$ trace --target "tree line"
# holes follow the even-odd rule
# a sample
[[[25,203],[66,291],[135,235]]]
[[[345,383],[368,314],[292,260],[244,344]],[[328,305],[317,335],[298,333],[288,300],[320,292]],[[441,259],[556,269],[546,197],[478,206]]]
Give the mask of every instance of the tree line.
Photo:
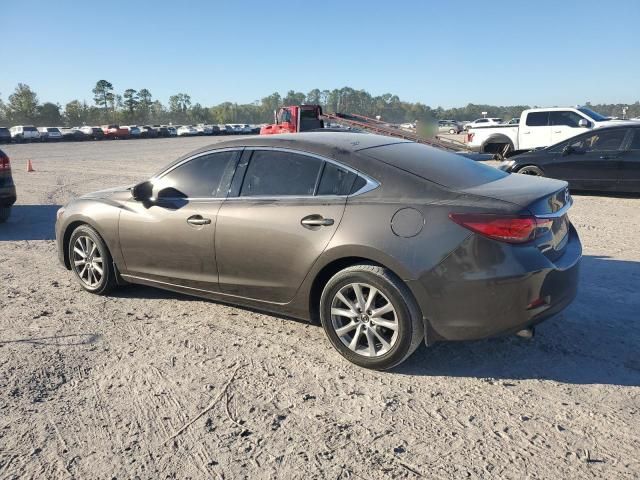
[[[154,98],[148,88],[135,89],[129,88],[118,94],[108,80],[99,80],[93,89],[93,104],[83,100],[72,100],[63,106],[58,103],[48,102],[41,103],[36,93],[27,84],[19,83],[5,104],[0,95],[0,126],[9,125],[32,124],[40,126],[67,126],[98,125],[112,123],[125,124],[188,124],[209,123],[213,124],[240,123],[258,124],[273,122],[273,111],[282,105],[320,104],[324,111],[357,114],[374,117],[379,115],[385,121],[399,123],[437,119],[470,120],[481,117],[484,111],[491,117],[500,117],[506,120],[519,116],[529,105],[500,106],[472,104],[457,108],[431,107],[419,102],[407,102],[390,93],[374,96],[364,90],[358,90],[348,87],[330,90],[314,89],[307,93],[290,90],[283,96],[277,92],[248,104],[226,102],[207,107],[193,101],[188,93],[173,94],[166,105]],[[627,118],[640,116],[640,101],[630,105],[612,104],[586,105],[604,115],[622,117],[624,106],[628,107],[626,114]]]

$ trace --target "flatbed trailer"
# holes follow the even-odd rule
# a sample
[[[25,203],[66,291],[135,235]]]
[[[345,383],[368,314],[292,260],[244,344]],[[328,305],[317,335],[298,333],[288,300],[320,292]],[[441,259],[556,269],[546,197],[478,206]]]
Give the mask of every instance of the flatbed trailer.
[[[320,131],[325,130],[325,121],[334,122],[344,126],[372,133],[410,140],[464,156],[476,160],[489,160],[499,158],[493,154],[480,154],[471,151],[464,143],[442,137],[424,137],[412,132],[390,125],[382,121],[357,114],[335,113],[323,113],[320,105],[301,105],[297,106],[281,107],[275,114],[275,123],[261,128],[260,134],[296,133],[306,131]]]

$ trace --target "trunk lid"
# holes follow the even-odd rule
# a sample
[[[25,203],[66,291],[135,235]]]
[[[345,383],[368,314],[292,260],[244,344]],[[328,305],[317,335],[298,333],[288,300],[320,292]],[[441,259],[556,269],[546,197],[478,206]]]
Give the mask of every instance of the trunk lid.
[[[566,246],[570,229],[570,223],[567,213],[573,202],[569,191],[567,182],[563,181],[518,174],[511,174],[500,179],[469,188],[463,189],[465,193],[496,199],[511,203],[520,207],[522,215],[530,214],[536,217],[540,226],[536,233],[536,237],[534,241],[542,252],[551,260],[555,260],[561,256]]]

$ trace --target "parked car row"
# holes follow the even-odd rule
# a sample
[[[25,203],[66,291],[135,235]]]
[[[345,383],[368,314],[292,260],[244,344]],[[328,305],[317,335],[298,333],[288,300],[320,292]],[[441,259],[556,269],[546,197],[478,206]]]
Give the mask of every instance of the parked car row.
[[[65,127],[37,127],[29,125],[20,125],[9,128],[0,126],[0,143],[16,142],[17,143],[39,141],[45,142],[54,141],[74,141],[93,140],[151,138],[205,135],[223,135],[258,134],[261,126],[245,124],[227,124],[211,125],[207,124],[191,125],[134,125],[124,126],[116,124],[110,124],[99,126]]]

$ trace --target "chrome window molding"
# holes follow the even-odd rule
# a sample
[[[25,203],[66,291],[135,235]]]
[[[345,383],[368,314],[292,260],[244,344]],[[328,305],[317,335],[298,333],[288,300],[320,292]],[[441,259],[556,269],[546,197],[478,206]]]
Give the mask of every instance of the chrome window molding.
[[[193,155],[175,164],[158,174],[150,178],[149,181],[153,182],[165,176],[175,169],[192,160],[207,155],[232,151],[241,154],[245,151],[277,151],[302,155],[312,157],[337,166],[351,172],[365,180],[365,185],[355,192],[347,195],[280,195],[217,197],[166,197],[161,200],[170,201],[219,201],[228,199],[248,201],[255,200],[291,200],[312,199],[327,200],[354,197],[371,191],[379,187],[380,183],[373,179],[369,176],[351,167],[339,162],[305,150],[292,149],[279,147],[268,147],[252,146],[250,147],[230,147],[210,150]]]

